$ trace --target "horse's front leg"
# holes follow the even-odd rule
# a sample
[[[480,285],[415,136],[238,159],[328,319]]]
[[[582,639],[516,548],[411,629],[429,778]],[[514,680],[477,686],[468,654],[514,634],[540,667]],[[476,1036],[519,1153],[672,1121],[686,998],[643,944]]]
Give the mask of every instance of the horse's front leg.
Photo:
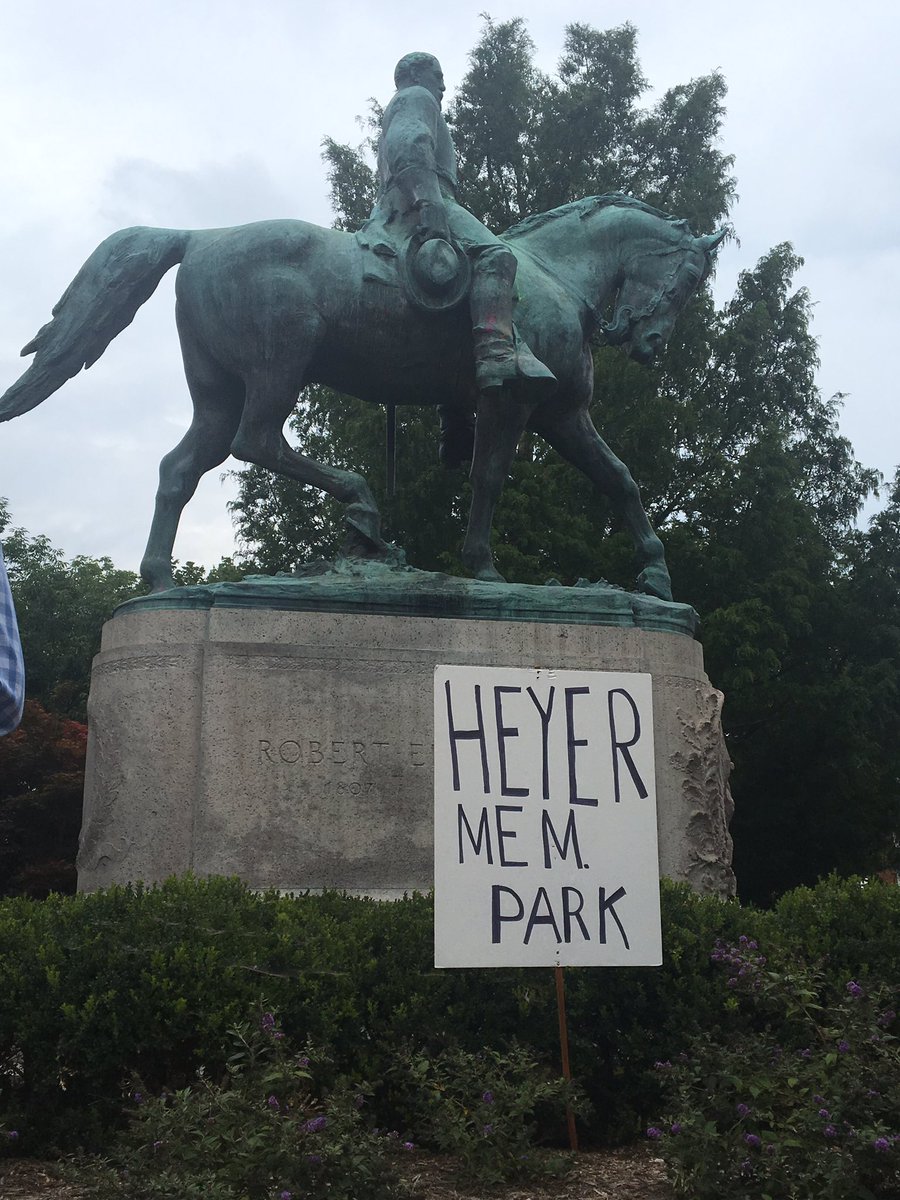
[[[516,448],[533,408],[533,403],[523,403],[501,391],[500,395],[479,398],[476,423],[474,456],[470,477],[473,489],[473,495],[467,531],[462,552],[463,562],[476,578],[483,580],[503,581],[503,577],[494,566],[490,540],[494,510],[509,472]]]
[[[585,473],[599,490],[606,494],[632,537],[639,574],[636,579],[638,589],[664,600],[672,601],[671,582],[665,559],[664,547],[651,526],[642,503],[639,490],[629,470],[602,439],[593,424],[586,407],[557,414],[552,410],[541,414],[540,421],[534,423],[534,427],[561,455]]]

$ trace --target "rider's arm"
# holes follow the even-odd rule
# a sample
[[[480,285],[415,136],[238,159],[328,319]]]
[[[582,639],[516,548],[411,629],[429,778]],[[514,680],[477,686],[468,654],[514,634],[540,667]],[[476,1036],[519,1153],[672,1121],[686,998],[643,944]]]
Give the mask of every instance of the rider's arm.
[[[383,131],[383,148],[391,179],[403,197],[407,212],[417,212],[427,235],[448,237],[447,217],[436,168],[435,152],[439,123],[442,119],[437,101],[425,88],[416,86],[404,90],[392,100],[390,118]]]

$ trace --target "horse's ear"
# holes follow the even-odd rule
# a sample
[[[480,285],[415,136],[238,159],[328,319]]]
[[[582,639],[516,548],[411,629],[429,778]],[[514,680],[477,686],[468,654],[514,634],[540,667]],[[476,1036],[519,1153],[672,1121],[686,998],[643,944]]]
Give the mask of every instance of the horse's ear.
[[[715,233],[708,235],[704,235],[695,239],[700,248],[710,257],[717,249],[729,232],[728,227],[724,227]]]

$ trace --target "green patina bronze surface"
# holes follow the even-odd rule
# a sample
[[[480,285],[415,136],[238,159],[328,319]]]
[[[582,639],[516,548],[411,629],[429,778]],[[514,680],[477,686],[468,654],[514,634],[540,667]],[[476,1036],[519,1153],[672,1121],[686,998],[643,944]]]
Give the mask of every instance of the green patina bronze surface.
[[[662,543],[651,527],[632,474],[599,435],[591,419],[594,339],[601,337],[646,364],[664,349],[679,312],[708,273],[723,232],[696,238],[686,224],[628,196],[612,194],[580,200],[528,218],[498,237],[456,202],[456,154],[441,108],[443,78],[434,56],[416,53],[402,58],[395,75],[397,91],[385,110],[379,153],[380,195],[371,219],[357,235],[286,219],[204,231],[134,228],[116,232],[94,251],[53,310],[53,317],[22,351],[36,358],[0,400],[0,422],[35,407],[101,354],[132,319],[166,272],[177,264],[178,328],[195,417],[183,440],[162,460],[155,512],[140,572],[155,593],[173,587],[171,557],[180,516],[202,476],[231,455],[329,493],[345,506],[345,556],[391,561],[373,494],[359,473],[315,462],[287,443],[282,428],[306,386],[315,382],[375,404],[427,404],[440,409],[447,461],[471,458],[472,501],[462,557],[467,569],[480,581],[500,581],[489,544],[494,511],[523,432],[534,431],[593,482],[635,544],[637,590],[671,602],[671,585]]]
[[[127,601],[116,609],[116,616],[133,612],[166,609],[251,608],[487,620],[515,622],[562,623],[634,628],[695,636],[699,618],[692,607],[626,591],[603,581],[592,584],[580,580],[576,586],[511,584],[475,580],[422,571],[402,565],[352,559],[312,563],[293,576],[251,576],[241,582],[175,588]]]

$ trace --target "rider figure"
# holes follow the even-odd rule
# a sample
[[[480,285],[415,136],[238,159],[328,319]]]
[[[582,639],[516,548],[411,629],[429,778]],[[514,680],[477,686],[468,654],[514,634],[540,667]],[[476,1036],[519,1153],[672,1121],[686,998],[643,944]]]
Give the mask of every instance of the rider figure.
[[[418,52],[405,55],[396,66],[394,77],[397,90],[383,114],[378,157],[379,195],[372,218],[387,228],[396,222],[403,243],[416,233],[457,243],[469,258],[472,269],[469,305],[473,331],[476,383],[481,394],[498,398],[503,387],[537,400],[551,394],[557,385],[554,375],[515,333],[513,322],[517,261],[511,250],[456,201],[457,171],[455,148],[440,106],[445,89],[442,69],[434,55]],[[441,461],[453,467],[471,458],[473,429],[472,414],[458,407],[440,406],[441,430]]]

